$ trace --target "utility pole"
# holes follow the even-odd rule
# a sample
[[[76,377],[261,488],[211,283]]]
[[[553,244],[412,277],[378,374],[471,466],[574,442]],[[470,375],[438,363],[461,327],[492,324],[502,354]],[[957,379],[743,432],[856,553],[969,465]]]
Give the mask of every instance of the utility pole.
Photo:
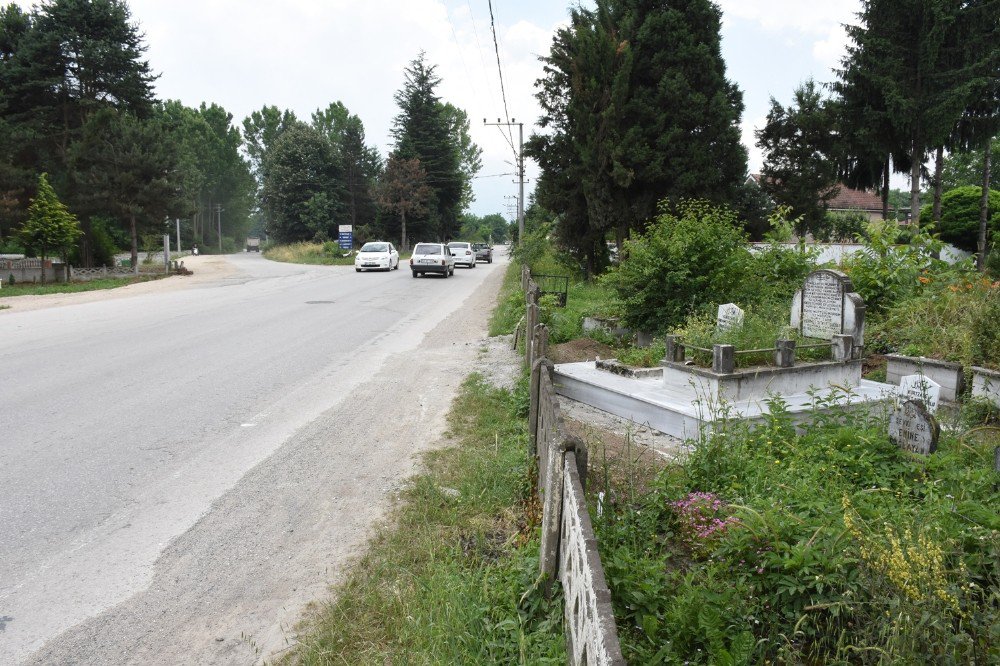
[[[177,244],[176,242],[177,251],[180,252],[181,250],[180,227],[180,222],[179,218],[175,218],[176,226],[176,238]]]
[[[218,235],[219,249],[219,253],[222,254],[223,250],[222,242],[221,227],[221,213],[223,210],[220,203],[216,207],[217,211],[218,227],[217,225]]]
[[[484,117],[484,125],[503,126],[510,127],[516,125],[519,129],[519,142],[517,156],[517,172],[519,189],[517,218],[518,224],[518,244],[520,244],[525,232],[524,211],[524,183],[525,185],[524,170],[523,135],[523,123],[517,123],[515,118],[511,118],[509,122],[503,122],[498,118],[496,123],[489,123]]]

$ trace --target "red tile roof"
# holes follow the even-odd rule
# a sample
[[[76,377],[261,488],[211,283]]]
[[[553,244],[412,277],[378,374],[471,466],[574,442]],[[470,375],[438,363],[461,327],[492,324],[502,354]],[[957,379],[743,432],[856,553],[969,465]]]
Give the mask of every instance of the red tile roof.
[[[827,208],[831,210],[853,210],[874,211],[881,212],[882,208],[882,201],[879,195],[872,192],[852,189],[841,183],[838,183],[839,190],[837,194],[827,202]]]

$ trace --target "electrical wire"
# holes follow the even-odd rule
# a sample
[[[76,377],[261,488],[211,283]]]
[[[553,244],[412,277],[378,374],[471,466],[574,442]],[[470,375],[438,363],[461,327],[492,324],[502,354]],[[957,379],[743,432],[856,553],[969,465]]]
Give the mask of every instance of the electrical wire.
[[[510,117],[506,98],[505,89],[497,36],[496,32],[494,14],[492,0],[488,0],[490,16],[491,28],[496,58],[505,118],[507,124],[508,142],[513,152],[516,161],[518,158],[517,151],[514,147],[512,133],[510,126]]]

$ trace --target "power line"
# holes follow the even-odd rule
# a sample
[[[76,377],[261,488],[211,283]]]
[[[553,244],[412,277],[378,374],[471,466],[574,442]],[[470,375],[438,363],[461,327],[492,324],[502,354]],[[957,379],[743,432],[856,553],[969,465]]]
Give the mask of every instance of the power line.
[[[493,10],[492,4],[492,0],[488,0],[488,2],[493,40],[496,57],[504,111],[504,117],[507,122],[507,126],[509,137],[509,143],[514,153],[515,160],[518,158],[517,151],[514,150],[512,133],[510,131],[510,116],[506,99],[504,82],[500,57]]]

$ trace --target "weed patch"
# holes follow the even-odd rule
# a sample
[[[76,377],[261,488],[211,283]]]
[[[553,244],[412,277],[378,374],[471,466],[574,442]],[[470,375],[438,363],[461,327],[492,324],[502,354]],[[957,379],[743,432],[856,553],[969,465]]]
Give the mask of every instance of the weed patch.
[[[54,283],[21,283],[5,284],[0,292],[0,298],[28,295],[42,295],[64,293],[73,293],[117,288],[143,282],[160,279],[167,276],[161,275],[141,275],[137,277],[121,278],[106,278],[93,280],[86,282]]]

